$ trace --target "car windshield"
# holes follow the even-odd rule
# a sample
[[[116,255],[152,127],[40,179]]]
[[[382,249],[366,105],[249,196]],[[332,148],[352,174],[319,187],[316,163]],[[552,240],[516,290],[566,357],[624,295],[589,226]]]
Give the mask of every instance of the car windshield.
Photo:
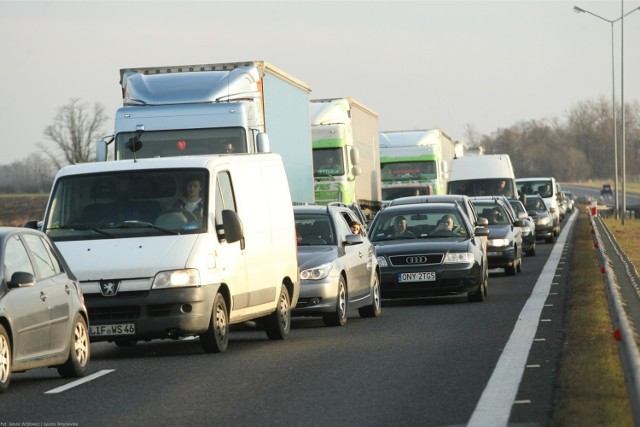
[[[369,234],[369,237],[372,242],[388,240],[416,239],[429,238],[458,238],[468,236],[468,231],[464,222],[457,211],[446,210],[436,210],[425,212],[397,211],[391,212],[386,211],[381,211],[373,224]]]
[[[527,181],[517,182],[518,192],[527,195],[533,195],[538,194],[542,197],[548,198],[553,196],[552,184],[552,180],[544,179],[546,180]]]
[[[297,236],[298,246],[327,245],[335,245],[336,239],[330,219],[329,215],[306,215],[295,215],[295,221]]]
[[[207,172],[203,169],[178,169],[174,170],[145,170],[116,173],[70,175],[59,180],[51,195],[50,207],[44,222],[43,230],[55,240],[122,238],[151,235],[164,235],[197,233],[206,228],[207,202]]]
[[[543,201],[540,198],[537,197],[533,198],[527,198],[526,202],[526,206],[527,210],[541,211],[545,210],[545,206]]]
[[[509,217],[503,206],[496,204],[490,203],[492,204],[475,204],[476,208],[479,212],[479,216],[487,219],[489,225],[505,225],[510,223]]]

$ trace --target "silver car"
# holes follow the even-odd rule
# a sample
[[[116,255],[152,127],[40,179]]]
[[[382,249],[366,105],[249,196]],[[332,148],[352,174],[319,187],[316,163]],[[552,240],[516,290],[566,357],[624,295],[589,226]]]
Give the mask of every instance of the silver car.
[[[300,294],[297,305],[292,312],[292,316],[321,316],[326,326],[342,326],[347,324],[348,310],[358,308],[360,317],[377,317],[381,315],[380,274],[374,247],[367,237],[364,230],[359,234],[352,234],[350,226],[357,219],[347,206],[316,206],[295,206],[294,211],[298,240],[298,263],[301,274]]]
[[[0,227],[0,393],[8,391],[12,373],[43,367],[55,367],[64,378],[84,376],[90,356],[87,313],[79,285],[61,255],[45,234],[29,228]]]

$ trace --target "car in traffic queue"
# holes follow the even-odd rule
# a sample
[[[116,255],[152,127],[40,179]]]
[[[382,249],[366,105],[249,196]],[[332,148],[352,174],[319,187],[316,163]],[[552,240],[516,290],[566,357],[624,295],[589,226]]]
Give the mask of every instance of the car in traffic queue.
[[[576,198],[574,194],[572,192],[568,191],[564,191],[564,194],[566,202],[567,208],[567,212],[572,213],[575,207]]]
[[[526,255],[531,256],[535,256],[536,250],[536,245],[535,222],[528,212],[523,204],[520,200],[512,199],[508,200],[518,219],[524,221],[525,225],[522,229],[522,234],[523,250]]]
[[[60,253],[45,234],[29,228],[0,227],[0,393],[8,391],[12,374],[36,368],[48,367],[55,368],[63,378],[81,377],[85,375],[90,357],[90,350],[87,312],[79,284]]]
[[[553,215],[547,207],[542,197],[536,194],[527,196],[525,204],[527,211],[534,221],[536,230],[536,239],[543,239],[547,243],[552,243],[555,241],[556,237]]]
[[[466,294],[468,301],[478,302],[486,300],[488,287],[488,265],[486,252],[483,248],[482,238],[488,236],[489,230],[483,227],[476,227],[456,203],[416,203],[389,206],[377,214],[370,227],[369,236],[375,246],[381,273],[381,293],[383,298],[426,297]]]
[[[499,268],[504,268],[506,275],[515,275],[522,270],[523,245],[522,240],[522,227],[526,224],[520,219],[516,218],[510,205],[503,196],[479,196],[470,198],[480,216],[486,218],[488,222],[489,235],[487,245],[487,257],[490,269]]]
[[[381,313],[380,274],[373,244],[368,239],[364,228],[357,234],[353,234],[350,226],[357,218],[348,206],[331,204],[327,206],[321,205],[294,206],[294,213],[298,242],[298,260],[301,281],[300,294],[297,305],[292,312],[292,316],[322,317],[324,324],[328,326],[344,326],[347,322],[349,310],[357,308],[361,317],[378,317]]]

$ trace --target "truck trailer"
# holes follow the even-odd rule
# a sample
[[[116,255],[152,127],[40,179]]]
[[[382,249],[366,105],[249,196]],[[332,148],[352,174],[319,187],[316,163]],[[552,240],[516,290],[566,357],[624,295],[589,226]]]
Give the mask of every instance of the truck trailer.
[[[455,144],[448,134],[441,129],[428,129],[424,130],[414,130],[379,132],[383,199],[386,201],[396,197],[435,194],[445,194],[451,163],[455,154]],[[405,189],[410,189],[411,194],[404,194]]]
[[[120,70],[120,84],[122,88],[123,106],[117,110],[115,120],[115,133],[98,141],[96,159],[102,161],[111,158],[116,160],[206,154],[273,152],[282,155],[294,204],[314,203],[313,168],[309,106],[310,86],[264,61],[248,61],[198,65],[125,68]]]
[[[380,165],[378,134],[378,114],[353,98],[311,99],[310,109],[313,151],[315,189],[315,199],[317,204],[327,204],[333,202],[341,202],[348,205],[357,204],[364,210],[378,211],[381,203]]]

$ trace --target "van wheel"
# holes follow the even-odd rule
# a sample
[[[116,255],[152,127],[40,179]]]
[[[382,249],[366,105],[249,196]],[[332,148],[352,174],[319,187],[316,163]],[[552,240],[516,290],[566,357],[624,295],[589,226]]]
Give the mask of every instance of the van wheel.
[[[289,295],[287,288],[283,284],[281,287],[281,291],[275,311],[265,318],[264,326],[268,338],[272,340],[283,340],[288,338],[291,324],[291,309]]]
[[[381,314],[381,295],[379,278],[377,273],[374,273],[374,277],[372,287],[372,304],[358,309],[360,316],[364,318],[373,317],[379,317]]]
[[[336,299],[336,306],[334,312],[323,314],[323,321],[326,326],[343,326],[347,323],[348,303],[348,295],[346,285],[343,276],[339,277],[338,287]]]
[[[57,366],[58,373],[64,378],[81,377],[85,375],[90,356],[90,345],[87,324],[83,317],[78,313],[75,319],[70,338],[70,346],[68,359],[63,365]]]
[[[200,342],[205,353],[222,353],[227,349],[229,336],[229,329],[227,305],[225,299],[222,294],[218,292],[215,297],[210,321],[208,329],[205,333],[200,335]]]
[[[0,393],[3,393],[7,391],[9,386],[11,374],[11,354],[12,356],[11,348],[7,333],[3,325],[0,325]]]

